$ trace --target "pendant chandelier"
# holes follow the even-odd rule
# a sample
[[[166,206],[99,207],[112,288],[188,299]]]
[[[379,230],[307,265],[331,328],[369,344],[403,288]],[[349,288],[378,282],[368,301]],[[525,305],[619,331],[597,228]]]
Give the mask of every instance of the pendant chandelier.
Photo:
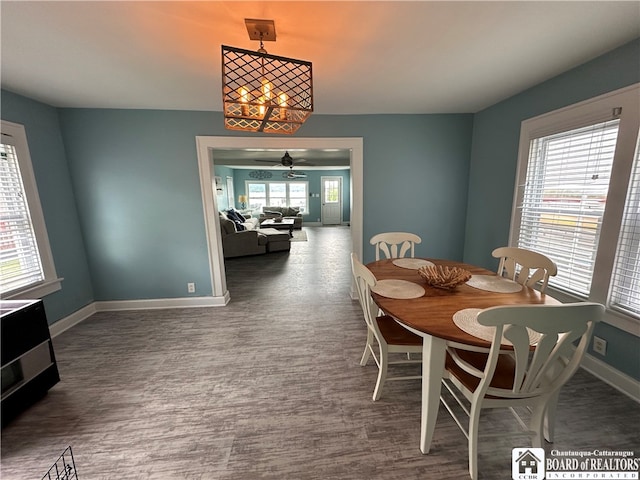
[[[264,47],[263,41],[275,41],[275,26],[273,20],[260,20],[244,19],[251,40],[260,40],[260,47],[258,51],[253,51],[222,45],[222,84],[225,127],[231,130],[287,134],[293,134],[303,124],[313,111],[312,63],[268,54]]]

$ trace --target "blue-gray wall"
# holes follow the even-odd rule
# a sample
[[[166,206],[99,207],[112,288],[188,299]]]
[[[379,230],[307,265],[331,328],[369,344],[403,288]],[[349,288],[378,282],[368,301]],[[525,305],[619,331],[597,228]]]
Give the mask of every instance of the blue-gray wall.
[[[45,297],[44,303],[49,322],[52,323],[73,313],[86,305],[92,303],[95,298],[92,286],[92,279],[89,272],[82,230],[78,219],[77,204],[73,184],[71,179],[57,110],[49,106],[2,90],[1,105],[1,119],[24,125],[34,172],[58,277],[64,278],[61,290]]]
[[[220,112],[77,109],[57,109],[2,91],[2,118],[25,125],[58,273],[65,278],[63,290],[45,299],[51,321],[58,320],[92,301],[186,297],[186,282],[197,282],[197,295],[211,294],[208,260],[195,143],[195,135],[241,135],[224,129]],[[604,56],[475,115],[313,115],[296,135],[303,137],[362,137],[364,146],[364,261],[374,259],[367,239],[380,231],[411,230],[423,238],[416,255],[458,259],[494,268],[490,253],[495,246],[507,244],[520,123],[523,119],[639,81],[640,39]],[[638,339],[605,324],[597,333],[609,341],[608,363],[639,379]]]
[[[491,269],[497,268],[497,261],[491,257],[492,249],[508,244],[516,171],[521,121],[636,83],[640,81],[640,38],[611,52],[478,113],[474,116],[473,139],[470,168],[464,260],[469,263],[484,266]],[[596,328],[595,334],[608,341],[606,362],[636,379],[640,379],[640,339],[602,322]]]
[[[346,223],[350,221],[350,170],[302,170],[302,166],[299,170],[304,171],[308,177],[302,179],[292,180],[284,179],[281,174],[288,172],[280,170],[272,170],[272,178],[266,178],[265,181],[278,181],[282,182],[295,181],[304,181],[308,183],[308,192],[314,194],[320,194],[321,182],[321,177],[328,176],[341,177],[343,186],[343,196],[342,221]],[[232,169],[228,167],[215,165],[215,175],[227,174],[234,177],[234,184],[236,208],[240,208],[237,198],[241,194],[246,194],[246,181],[257,181],[249,175],[252,170],[242,169]],[[303,218],[303,222],[319,222],[321,217],[321,197],[308,197],[308,208]],[[223,209],[219,204],[219,210]]]
[[[70,172],[74,182],[79,215],[87,246],[88,259],[96,300],[116,300],[185,297],[187,282],[196,282],[196,295],[211,295],[211,290],[195,141],[196,135],[228,135],[219,112],[62,109],[60,115]],[[380,231],[411,228],[426,239],[419,254],[462,259],[467,184],[472,120],[472,115],[314,116],[304,126],[300,136],[364,136],[364,233],[366,238]]]

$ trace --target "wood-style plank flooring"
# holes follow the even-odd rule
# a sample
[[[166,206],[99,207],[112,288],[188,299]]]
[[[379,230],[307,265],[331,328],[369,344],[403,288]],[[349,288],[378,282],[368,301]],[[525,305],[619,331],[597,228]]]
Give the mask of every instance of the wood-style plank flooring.
[[[467,479],[467,441],[442,407],[430,455],[422,455],[418,449],[420,421],[420,381],[389,382],[378,403],[371,400],[377,372],[375,365],[359,367],[366,331],[359,305],[349,297],[349,231],[347,227],[306,228],[309,241],[292,243],[291,251],[226,261],[231,303],[225,308],[178,309],[98,313],[54,339],[62,381],[43,399],[2,430],[0,477],[4,480],[38,480],[67,445],[72,445],[79,479],[213,479],[217,480],[290,479],[392,480]],[[555,444],[547,449],[625,449],[640,452],[640,405],[581,370],[561,393]],[[511,479],[511,447],[527,446],[528,439],[491,439],[481,442],[479,465],[482,479]],[[501,431],[515,424],[504,410],[485,415],[480,431]]]

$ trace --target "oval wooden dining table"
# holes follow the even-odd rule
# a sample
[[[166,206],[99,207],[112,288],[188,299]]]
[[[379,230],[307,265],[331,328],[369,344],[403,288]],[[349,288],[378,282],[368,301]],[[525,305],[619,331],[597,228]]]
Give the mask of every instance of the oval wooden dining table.
[[[453,322],[453,315],[460,310],[468,308],[486,308],[504,305],[533,304],[560,304],[557,300],[536,290],[526,287],[515,293],[500,293],[478,289],[466,284],[459,285],[453,290],[446,290],[428,286],[416,269],[400,267],[394,264],[392,258],[366,264],[378,281],[388,279],[409,281],[423,287],[426,293],[419,298],[405,299],[389,298],[372,292],[375,303],[387,314],[391,316],[401,325],[423,338],[422,363],[422,395],[420,449],[425,454],[429,452],[439,408],[439,401],[445,362],[445,350],[448,343],[454,343],[472,348],[489,348],[490,344],[486,341],[463,331]],[[462,267],[475,275],[495,275],[495,273],[480,267],[453,261],[437,259],[423,259],[438,265]]]

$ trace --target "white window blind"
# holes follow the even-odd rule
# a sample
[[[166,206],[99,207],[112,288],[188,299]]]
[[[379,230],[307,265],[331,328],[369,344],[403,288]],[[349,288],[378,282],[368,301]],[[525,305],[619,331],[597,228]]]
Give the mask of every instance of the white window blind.
[[[15,147],[5,142],[5,136],[0,147],[0,274],[1,284],[0,293],[12,291],[44,280],[44,274],[23,183]]]
[[[609,305],[613,308],[640,318],[640,143],[637,148],[625,206],[616,255],[615,267],[613,273]]]
[[[611,120],[534,139],[530,143],[526,177],[520,209],[519,247],[543,253],[553,259],[558,264],[558,275],[551,278],[549,284],[573,294],[588,298],[602,221],[605,208],[619,125],[619,120]]]

